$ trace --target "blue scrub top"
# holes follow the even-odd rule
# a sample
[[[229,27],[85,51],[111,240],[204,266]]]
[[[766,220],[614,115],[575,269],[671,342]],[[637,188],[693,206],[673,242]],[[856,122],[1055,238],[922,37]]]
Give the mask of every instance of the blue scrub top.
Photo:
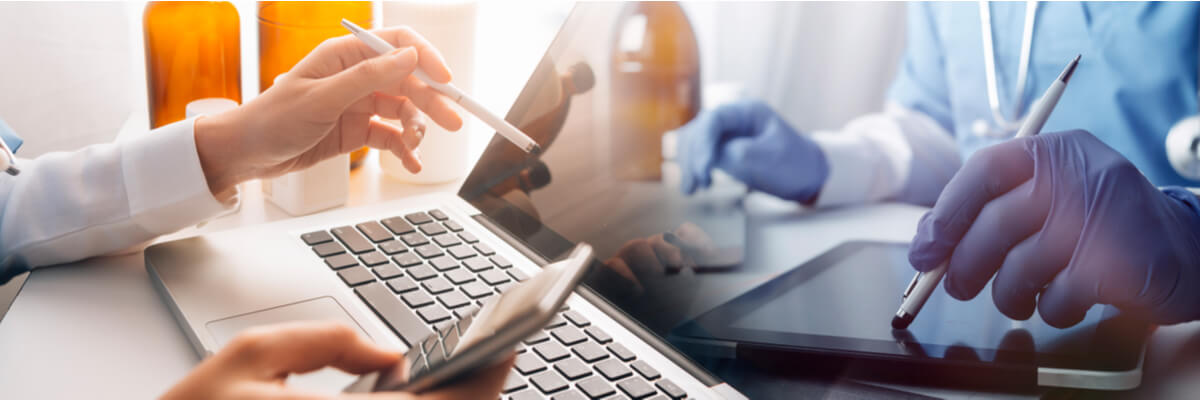
[[[1049,2],[1038,5],[1032,44],[1028,81],[1023,100],[1026,112],[1074,56],[1082,53],[1082,60],[1069,85],[1043,131],[1048,132],[1085,128],[1129,159],[1156,185],[1197,185],[1176,173],[1166,158],[1164,142],[1169,129],[1180,120],[1197,114],[1198,44],[1200,40],[1200,3],[1069,3]],[[988,102],[979,4],[973,3],[910,3],[908,7],[908,46],[889,94],[890,99],[931,116],[955,136],[964,160],[978,149],[1005,139],[983,138],[973,134],[972,124],[980,118],[994,125]],[[998,89],[1001,111],[1011,120],[1026,3],[991,3],[991,11]]]

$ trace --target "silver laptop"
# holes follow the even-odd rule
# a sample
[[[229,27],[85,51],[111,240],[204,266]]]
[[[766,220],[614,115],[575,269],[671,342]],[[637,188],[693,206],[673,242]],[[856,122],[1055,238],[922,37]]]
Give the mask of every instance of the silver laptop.
[[[506,118],[535,137],[546,151],[534,159],[496,136],[458,193],[415,197],[227,231],[151,246],[145,253],[147,270],[199,355],[206,356],[216,352],[237,333],[252,326],[298,320],[334,320],[351,326],[378,343],[404,350],[435,330],[448,326],[570,249],[572,242],[587,241],[597,247],[597,260],[618,259],[624,244],[688,223],[701,226],[712,221],[689,213],[693,208],[676,190],[659,183],[623,179],[613,167],[604,132],[608,123],[608,41],[619,4],[588,4],[573,11]],[[524,341],[502,395],[506,399],[549,398],[745,398],[740,393],[698,367],[645,326],[659,323],[653,317],[629,315],[616,305],[622,301],[599,287],[617,285],[615,293],[650,286],[627,275],[614,274],[609,261],[589,286],[577,290],[547,328]],[[633,259],[619,264],[637,269]]]

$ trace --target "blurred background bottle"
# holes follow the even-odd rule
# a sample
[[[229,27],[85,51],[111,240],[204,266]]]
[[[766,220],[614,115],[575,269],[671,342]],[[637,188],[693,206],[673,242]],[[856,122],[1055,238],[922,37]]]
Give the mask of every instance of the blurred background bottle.
[[[146,5],[143,15],[149,115],[151,129],[185,119],[187,104],[200,98],[225,98],[241,103],[239,18],[235,7],[228,2],[196,1],[172,2],[153,1]]]
[[[661,176],[663,134],[684,124],[696,115],[701,105],[699,49],[695,33],[684,11],[677,2],[637,2],[627,4],[617,18],[612,46],[611,75],[612,144],[610,157],[619,178],[634,180],[660,180]]]
[[[345,18],[369,30],[374,27],[373,6],[371,1],[259,1],[257,7],[259,46],[259,80],[260,92],[267,90],[277,76],[288,71],[324,40],[349,34],[340,24],[341,19]],[[364,147],[351,153],[350,158],[351,168],[358,167],[366,157],[368,148]]]
[[[474,93],[475,44],[478,2],[474,0],[403,0],[382,2],[382,20],[384,26],[406,25],[417,31],[438,49],[453,74],[453,84],[467,93]],[[382,151],[379,158],[382,170],[389,175],[407,183],[438,183],[454,180],[466,174],[471,165],[467,149],[471,148],[473,118],[459,109],[465,124],[458,132],[450,132],[431,121],[427,121],[427,129],[420,145],[423,167],[418,175],[408,172],[396,156]]]

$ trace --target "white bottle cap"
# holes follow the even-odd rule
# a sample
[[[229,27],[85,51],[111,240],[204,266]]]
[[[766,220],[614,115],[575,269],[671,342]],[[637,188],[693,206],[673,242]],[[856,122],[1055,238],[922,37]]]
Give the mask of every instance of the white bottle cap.
[[[187,103],[185,110],[186,118],[192,118],[204,115],[215,115],[238,107],[238,103],[233,100],[225,98],[203,98]]]

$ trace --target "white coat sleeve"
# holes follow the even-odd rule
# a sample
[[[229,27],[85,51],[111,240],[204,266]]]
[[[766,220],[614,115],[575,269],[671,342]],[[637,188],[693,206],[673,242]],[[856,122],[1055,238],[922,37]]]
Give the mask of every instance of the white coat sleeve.
[[[932,205],[945,185],[963,163],[952,133],[952,108],[946,76],[945,53],[938,22],[948,17],[939,14],[939,5],[924,3],[908,3],[907,8],[907,23],[906,48],[888,95],[889,102],[882,113],[863,116],[850,122],[839,132],[814,135],[814,139],[825,153],[830,168],[829,175],[817,199],[817,206],[864,203],[887,200]]]
[[[945,185],[961,166],[962,161],[953,138],[942,126],[926,115],[891,102],[883,113],[862,116],[848,123],[842,130],[835,132],[817,132],[812,138],[823,151],[829,166],[829,174],[816,202],[817,207],[887,201],[898,201],[931,206]]]
[[[201,168],[194,139],[193,120],[189,119],[162,127],[146,135],[122,142],[89,146],[78,151],[50,153],[32,160],[19,160],[20,175],[0,177],[0,284],[31,268],[68,262],[128,249],[145,243],[160,235],[172,232],[215,216],[227,207],[211,194]]]

